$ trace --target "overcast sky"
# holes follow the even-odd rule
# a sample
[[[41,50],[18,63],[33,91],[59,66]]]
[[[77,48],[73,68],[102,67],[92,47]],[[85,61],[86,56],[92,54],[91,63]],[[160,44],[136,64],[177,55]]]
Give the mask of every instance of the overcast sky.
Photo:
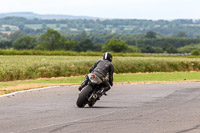
[[[191,19],[200,19],[200,0],[1,0],[0,5],[0,13],[15,12],[33,12],[43,14],[60,14],[80,16],[88,16],[106,18],[121,18],[142,19],[155,19],[153,20],[162,19],[186,19],[184,18]]]

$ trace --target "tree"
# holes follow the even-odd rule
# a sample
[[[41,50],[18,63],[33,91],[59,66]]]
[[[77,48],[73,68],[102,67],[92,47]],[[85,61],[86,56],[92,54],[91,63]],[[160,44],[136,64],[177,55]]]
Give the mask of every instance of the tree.
[[[64,44],[63,43],[62,47],[64,50],[73,51],[80,51],[80,47],[78,43],[79,42],[77,42],[73,40],[66,40]]]
[[[154,51],[154,53],[163,53],[164,52],[162,48],[160,47],[153,47]]]
[[[132,52],[136,53],[140,53],[141,51],[141,49],[135,46],[128,46],[128,48],[127,52],[130,53],[134,53]]]
[[[152,46],[150,45],[146,45],[141,48],[142,53],[154,53],[154,50]]]
[[[29,36],[25,35],[27,36],[24,36],[20,38],[19,38],[13,42],[13,48],[18,50],[27,49],[32,49],[36,46],[37,42],[36,38]]]
[[[146,45],[141,48],[141,49],[143,53],[163,53],[164,52],[162,48],[161,47],[157,47],[149,45]]]
[[[36,47],[39,48],[46,50],[57,50],[62,49],[62,45],[65,43],[66,39],[57,31],[52,29],[49,29],[45,32],[47,33],[42,34],[39,39],[40,41],[41,42],[37,45],[40,45]]]
[[[0,48],[3,49],[8,49],[12,47],[12,42],[10,41],[1,41],[0,44]]]
[[[87,34],[86,31],[83,31],[81,32],[75,36],[75,40],[78,41],[80,41],[86,38],[87,38]]]
[[[170,45],[167,47],[166,48],[166,52],[169,53],[177,53],[177,50],[174,46]]]
[[[192,44],[190,45],[188,45],[181,47],[178,48],[178,52],[183,53],[192,53],[190,52],[196,49],[200,50],[200,47],[198,46],[199,44],[196,45]]]
[[[191,51],[191,55],[196,55],[194,56],[200,55],[200,51],[198,49],[194,49],[196,50]]]
[[[109,51],[118,52],[126,52],[128,50],[128,46],[124,41],[117,39],[111,38],[113,39],[109,39],[108,42],[107,40],[105,46],[104,44],[102,51],[103,49],[103,52]]]
[[[156,33],[152,31],[148,31],[145,36],[147,38],[152,38],[150,39],[155,38],[156,38]]]
[[[180,32],[175,36],[179,37],[183,37],[187,38],[188,37],[186,33],[181,31],[182,32]]]
[[[100,43],[96,43],[95,45],[94,43],[93,50],[93,51],[100,52],[102,51],[102,46],[104,45]]]
[[[8,40],[14,41],[19,38],[25,35],[20,31],[16,31],[16,32],[10,34],[8,38],[10,39]]]
[[[81,51],[84,51],[93,50],[93,45],[94,45],[92,41],[89,39],[82,39],[79,44],[79,45],[81,49]]]

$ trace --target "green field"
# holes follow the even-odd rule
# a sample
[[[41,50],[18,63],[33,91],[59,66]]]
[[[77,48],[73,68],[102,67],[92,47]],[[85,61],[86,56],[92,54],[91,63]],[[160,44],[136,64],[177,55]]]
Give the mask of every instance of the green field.
[[[6,81],[21,80],[41,78],[60,77],[78,76],[87,74],[89,69],[98,59],[103,58],[100,56],[0,56],[0,81]],[[115,73],[136,73],[140,72],[144,73],[149,72],[175,72],[180,71],[178,72],[189,71],[200,71],[200,58],[184,58],[176,57],[178,58],[172,57],[123,57],[115,56],[113,59],[113,64],[115,68]]]
[[[174,72],[170,73],[158,72],[156,73],[143,73],[125,74],[114,74],[114,83],[131,83],[150,82],[159,82],[168,81],[166,82],[173,81],[200,81],[200,72]],[[76,76],[74,77],[66,77],[54,78],[31,80],[9,81],[11,82],[0,82],[0,88],[11,86],[14,86],[24,84],[47,84],[54,83],[52,84],[60,83],[58,84],[68,83],[72,83],[79,84],[83,82],[85,76]]]

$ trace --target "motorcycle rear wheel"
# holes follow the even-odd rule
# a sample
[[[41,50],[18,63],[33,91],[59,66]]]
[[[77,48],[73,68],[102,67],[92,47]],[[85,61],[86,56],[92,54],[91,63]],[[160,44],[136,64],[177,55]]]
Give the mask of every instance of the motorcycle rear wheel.
[[[87,85],[87,86],[83,88],[83,89],[80,93],[76,103],[79,108],[83,108],[88,102],[88,99],[92,90],[92,87],[89,85]]]

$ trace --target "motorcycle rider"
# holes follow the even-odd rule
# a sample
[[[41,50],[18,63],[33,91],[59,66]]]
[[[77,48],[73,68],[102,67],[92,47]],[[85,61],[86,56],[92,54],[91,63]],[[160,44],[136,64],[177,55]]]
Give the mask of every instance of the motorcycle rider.
[[[112,54],[108,52],[105,52],[103,56],[103,59],[98,60],[90,69],[89,71],[90,73],[94,73],[103,81],[102,84],[103,91],[105,92],[109,90],[110,90],[111,86],[113,86],[113,77],[114,67],[111,62],[112,62]],[[88,75],[86,75],[84,80],[80,87],[78,89],[80,92],[88,83],[89,79]],[[108,82],[106,79],[107,73],[108,75]]]

